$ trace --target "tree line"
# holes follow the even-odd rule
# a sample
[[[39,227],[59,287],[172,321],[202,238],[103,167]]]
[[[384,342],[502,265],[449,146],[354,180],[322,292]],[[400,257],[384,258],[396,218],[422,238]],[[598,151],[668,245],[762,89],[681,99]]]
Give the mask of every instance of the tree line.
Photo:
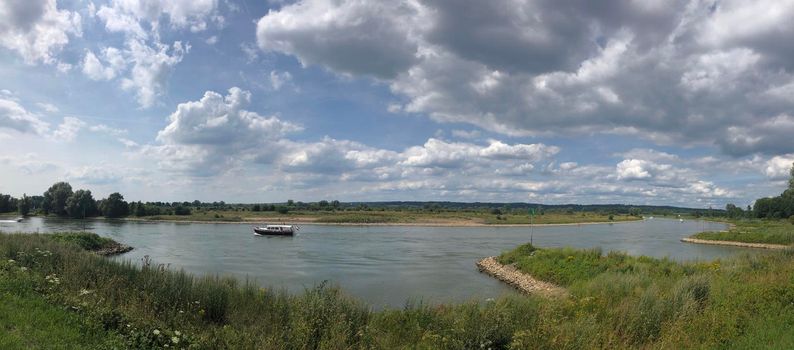
[[[15,211],[24,216],[34,213],[46,215],[53,215],[78,219],[82,218],[103,216],[110,218],[119,218],[131,215],[140,216],[163,215],[191,215],[189,204],[183,206],[182,203],[157,203],[127,202],[121,194],[117,192],[111,194],[105,199],[95,200],[90,190],[79,189],[75,191],[68,182],[57,182],[51,186],[40,196],[34,196],[30,197],[25,194],[19,199],[6,194],[0,194],[0,213],[6,213]]]
[[[95,200],[90,190],[79,189],[74,192],[69,182],[58,182],[49,187],[42,195],[16,197],[6,194],[0,194],[0,213],[16,212],[24,216],[34,213],[74,218],[81,218],[102,216],[112,218],[131,216],[182,215],[191,215],[193,209],[201,210],[272,211],[284,214],[296,210],[307,211],[370,210],[377,209],[437,211],[448,210],[462,210],[467,211],[490,210],[494,213],[515,213],[533,210],[536,215],[542,215],[547,211],[572,213],[576,211],[594,211],[612,214],[625,214],[638,216],[645,212],[651,213],[668,212],[673,213],[677,210],[686,209],[696,216],[726,216],[732,218],[761,218],[776,219],[789,218],[794,220],[794,164],[792,165],[787,189],[778,196],[757,199],[753,206],[749,205],[744,209],[733,204],[727,204],[725,210],[707,210],[667,207],[615,205],[546,205],[522,203],[466,203],[444,202],[365,202],[343,203],[337,200],[324,200],[308,203],[291,200],[278,204],[228,204],[223,201],[215,202],[203,202],[196,200],[192,202],[127,202],[119,192],[112,193],[106,198]]]
[[[779,195],[775,197],[766,197],[757,199],[752,207],[748,205],[746,210],[733,204],[727,204],[726,209],[726,215],[731,218],[755,218],[778,219],[788,218],[794,221],[794,163],[790,171],[790,177],[788,183],[788,187]]]

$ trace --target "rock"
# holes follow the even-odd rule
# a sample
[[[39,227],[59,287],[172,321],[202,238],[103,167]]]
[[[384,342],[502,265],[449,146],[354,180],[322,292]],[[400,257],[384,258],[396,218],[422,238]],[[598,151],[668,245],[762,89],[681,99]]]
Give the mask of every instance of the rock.
[[[563,296],[568,294],[565,289],[550,283],[536,279],[529,275],[517,270],[514,266],[500,264],[495,257],[488,257],[481,260],[476,263],[480,271],[498,279],[514,287],[520,291],[527,294],[538,293],[550,296]]]

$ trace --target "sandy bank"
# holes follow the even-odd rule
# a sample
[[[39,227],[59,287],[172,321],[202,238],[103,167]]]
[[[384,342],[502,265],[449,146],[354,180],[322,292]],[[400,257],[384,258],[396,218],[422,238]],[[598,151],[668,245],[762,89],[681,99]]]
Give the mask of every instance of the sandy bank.
[[[686,237],[681,239],[682,242],[701,244],[720,245],[732,246],[753,248],[768,249],[784,249],[789,248],[792,246],[776,244],[758,243],[752,243],[733,241],[709,240],[699,239]]]
[[[511,265],[504,265],[498,262],[496,257],[488,257],[477,262],[476,264],[481,272],[483,272],[514,287],[524,293],[531,294],[540,294],[552,296],[562,296],[567,294],[565,289],[550,283],[538,280],[527,274],[521,272]]]

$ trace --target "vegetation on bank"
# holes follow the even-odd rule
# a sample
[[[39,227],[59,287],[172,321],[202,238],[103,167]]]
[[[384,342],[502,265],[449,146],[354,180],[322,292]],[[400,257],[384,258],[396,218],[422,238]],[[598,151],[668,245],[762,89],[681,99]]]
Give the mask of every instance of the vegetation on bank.
[[[794,224],[787,220],[771,220],[756,219],[752,220],[735,220],[731,221],[732,227],[726,231],[712,231],[702,232],[692,235],[693,238],[708,240],[727,241],[731,241],[749,243],[760,243],[790,245],[794,243]]]
[[[792,167],[788,188],[776,197],[756,199],[754,207],[745,211],[729,203],[726,208],[726,214],[732,227],[726,231],[715,231],[701,232],[691,236],[696,239],[750,243],[774,244],[789,245],[794,244],[794,167]]]
[[[191,201],[175,202],[127,202],[122,194],[115,192],[102,199],[94,199],[92,191],[82,189],[74,190],[68,182],[56,182],[41,195],[15,197],[0,193],[0,214],[16,212],[20,215],[51,215],[81,219],[91,217],[122,218],[128,217],[153,220],[234,221],[289,215],[330,223],[374,223],[407,222],[419,223],[440,218],[447,220],[474,220],[478,223],[502,224],[551,223],[570,223],[596,221],[613,221],[646,215],[680,215],[698,217],[704,216],[715,217],[724,216],[724,210],[704,210],[679,207],[612,204],[578,205],[574,204],[554,205],[523,203],[408,202],[341,202],[337,200],[322,200],[315,202],[306,202],[290,200],[280,203],[236,203]],[[582,220],[573,216],[592,216]]]
[[[612,251],[605,255],[600,248],[586,249],[560,248],[548,248],[540,249],[528,243],[500,255],[496,258],[502,265],[513,265],[519,270],[541,280],[553,283],[562,286],[569,287],[577,283],[586,283],[605,273],[611,273],[622,274],[627,273],[640,274],[651,278],[670,275],[689,276],[703,269],[701,265],[682,265],[667,259],[657,259],[644,256],[635,257],[619,252]]]
[[[53,347],[105,348],[218,348],[389,349],[398,348],[441,349],[623,348],[737,348],[762,347],[785,348],[794,346],[794,279],[794,252],[786,251],[705,263],[680,264],[662,260],[608,254],[603,262],[597,260],[593,251],[555,250],[588,274],[566,273],[569,298],[549,300],[538,296],[515,296],[482,303],[475,302],[453,305],[407,304],[405,308],[376,311],[323,284],[296,295],[260,288],[257,284],[218,277],[196,277],[144,261],[142,266],[105,259],[43,234],[1,234],[0,243],[0,303],[0,329],[13,330],[0,336],[2,348]],[[517,262],[530,256],[558,262],[560,254],[539,254],[548,250],[523,246],[505,255]],[[553,272],[557,263],[545,263]]]

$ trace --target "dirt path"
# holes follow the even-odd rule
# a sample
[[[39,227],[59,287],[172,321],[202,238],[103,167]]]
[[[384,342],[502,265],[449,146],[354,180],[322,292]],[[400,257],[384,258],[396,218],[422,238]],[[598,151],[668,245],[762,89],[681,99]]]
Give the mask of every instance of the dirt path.
[[[732,246],[753,248],[768,249],[784,249],[789,248],[792,246],[777,244],[755,243],[750,243],[734,241],[708,240],[692,238],[681,238],[682,243],[683,242],[700,244],[721,245]]]
[[[481,260],[476,263],[480,271],[485,273],[514,287],[524,293],[531,294],[540,294],[550,296],[564,296],[568,294],[565,289],[550,283],[538,280],[527,274],[521,272],[511,265],[504,265],[498,262],[496,257],[489,257]]]

